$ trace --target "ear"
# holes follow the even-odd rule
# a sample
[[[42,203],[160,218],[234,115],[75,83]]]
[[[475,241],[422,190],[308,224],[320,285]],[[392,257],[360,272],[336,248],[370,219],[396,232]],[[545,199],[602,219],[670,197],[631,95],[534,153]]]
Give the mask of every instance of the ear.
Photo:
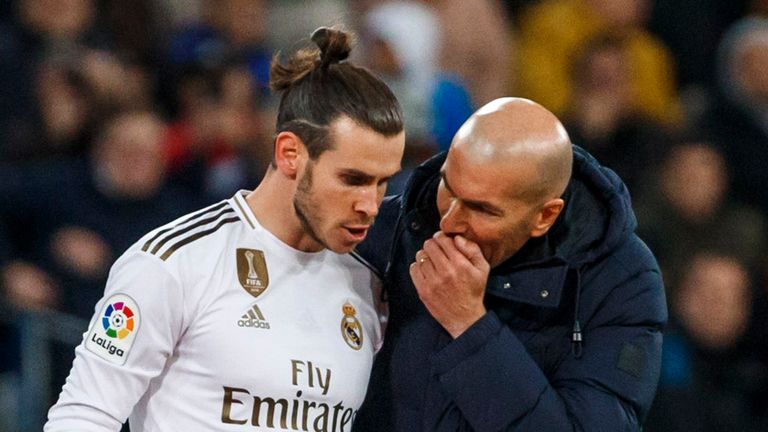
[[[540,237],[547,233],[550,228],[554,224],[564,207],[564,201],[559,198],[548,200],[544,205],[543,205],[536,215],[531,233],[530,232],[531,237]]]
[[[303,158],[306,153],[303,141],[293,132],[284,131],[277,134],[274,145],[275,153],[275,159],[277,170],[281,172],[288,177],[294,179],[300,171],[303,162]]]

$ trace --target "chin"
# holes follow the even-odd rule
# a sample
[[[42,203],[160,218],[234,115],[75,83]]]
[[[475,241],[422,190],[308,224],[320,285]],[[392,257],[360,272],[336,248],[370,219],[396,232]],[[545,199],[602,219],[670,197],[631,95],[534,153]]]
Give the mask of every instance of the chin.
[[[360,242],[354,242],[346,241],[339,239],[335,240],[337,241],[333,241],[326,242],[326,248],[334,252],[339,254],[343,254],[348,253],[354,250],[355,248]]]
[[[330,246],[329,245],[328,249],[336,253],[341,254],[345,254],[353,251],[357,245],[359,243],[355,243],[353,244],[342,244]]]

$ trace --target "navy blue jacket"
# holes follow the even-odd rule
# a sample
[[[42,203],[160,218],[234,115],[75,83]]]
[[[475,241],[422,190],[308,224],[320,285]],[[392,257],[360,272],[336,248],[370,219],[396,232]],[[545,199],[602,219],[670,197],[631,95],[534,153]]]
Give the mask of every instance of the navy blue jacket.
[[[420,301],[407,269],[425,240],[438,230],[439,216],[435,202],[439,173],[446,154],[438,155],[415,170],[403,195],[386,198],[371,234],[357,250],[383,274],[391,313],[383,348],[376,358],[366,400],[356,417],[354,431],[590,431],[637,431],[649,409],[657,386],[661,359],[662,331],[668,317],[661,276],[654,256],[634,233],[636,222],[626,187],[612,171],[599,165],[586,151],[574,146],[574,174],[563,197],[567,204],[556,223],[545,236],[529,240],[517,254],[491,270],[484,299],[488,313],[454,341],[430,315]]]

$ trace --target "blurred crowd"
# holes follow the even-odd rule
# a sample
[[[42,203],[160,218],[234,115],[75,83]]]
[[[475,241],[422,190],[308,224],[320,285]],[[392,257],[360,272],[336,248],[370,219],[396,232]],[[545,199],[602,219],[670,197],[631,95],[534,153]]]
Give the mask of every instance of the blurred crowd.
[[[0,411],[6,412],[14,375],[19,372],[19,334],[15,319],[26,311],[53,309],[89,320],[113,261],[145,232],[176,217],[257,184],[270,161],[276,101],[268,89],[268,67],[274,52],[289,53],[308,44],[310,31],[321,25],[338,25],[357,33],[353,60],[373,70],[387,82],[401,101],[406,117],[407,146],[404,174],[389,186],[396,192],[410,168],[450,145],[453,134],[475,108],[503,95],[527,97],[542,104],[562,118],[573,140],[623,177],[632,193],[640,234],[656,255],[663,270],[670,311],[659,390],[646,431],[768,431],[768,31],[768,0],[432,0],[390,1],[360,0],[11,0],[0,2],[0,314]],[[54,386],[60,388],[73,356],[70,347],[59,350]],[[10,417],[0,420],[0,431],[12,428]]]

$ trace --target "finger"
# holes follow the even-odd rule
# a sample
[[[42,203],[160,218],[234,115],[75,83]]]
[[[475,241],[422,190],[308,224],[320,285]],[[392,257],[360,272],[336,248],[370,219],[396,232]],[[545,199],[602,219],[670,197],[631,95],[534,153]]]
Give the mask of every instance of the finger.
[[[477,244],[457,234],[453,239],[456,246],[461,253],[476,267],[482,269],[488,268],[489,265],[480,248]]]
[[[421,273],[425,280],[434,280],[438,274],[438,269],[442,269],[445,267],[440,267],[440,264],[435,263],[435,259],[425,251],[424,257],[418,264],[418,269]]]
[[[418,264],[419,263],[415,262],[409,266],[409,273],[413,282],[416,286],[416,282],[419,278],[423,277],[419,271],[418,270]]]
[[[449,258],[445,254],[441,247],[437,243],[437,241],[433,239],[430,239],[424,242],[423,249],[427,257],[436,268],[441,269],[445,269],[452,265],[451,264]]]
[[[421,265],[417,262],[413,262],[409,267],[409,273],[416,289],[420,292],[422,287],[425,285],[425,281],[426,279],[424,273],[420,270]]]
[[[445,255],[449,261],[456,263],[460,263],[468,258],[456,247],[453,238],[447,235],[441,231],[437,231],[433,237],[433,239],[440,248]]]
[[[422,249],[421,249],[415,254],[415,258],[414,263],[418,264],[422,264],[427,263],[425,262],[429,260],[429,257],[427,253]]]

